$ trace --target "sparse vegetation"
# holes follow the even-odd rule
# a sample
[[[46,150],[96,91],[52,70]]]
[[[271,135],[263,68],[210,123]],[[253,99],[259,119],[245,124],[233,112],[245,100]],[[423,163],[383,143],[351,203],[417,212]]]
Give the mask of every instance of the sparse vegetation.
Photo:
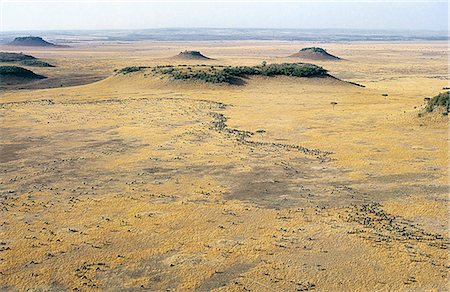
[[[449,102],[449,91],[441,93],[434,97],[429,99],[425,108],[427,112],[433,112],[435,109],[440,107],[444,109],[444,115],[448,115],[450,109]]]

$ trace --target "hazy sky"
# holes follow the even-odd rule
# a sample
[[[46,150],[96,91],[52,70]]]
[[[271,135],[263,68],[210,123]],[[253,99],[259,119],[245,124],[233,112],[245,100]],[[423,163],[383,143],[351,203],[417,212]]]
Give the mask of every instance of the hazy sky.
[[[334,28],[369,29],[448,30],[448,1],[403,1],[399,2],[349,1],[344,2],[332,1],[286,1],[282,2],[250,1],[155,1],[40,1],[0,0],[1,13],[0,31],[22,30],[73,29],[130,29],[176,27],[263,28]]]

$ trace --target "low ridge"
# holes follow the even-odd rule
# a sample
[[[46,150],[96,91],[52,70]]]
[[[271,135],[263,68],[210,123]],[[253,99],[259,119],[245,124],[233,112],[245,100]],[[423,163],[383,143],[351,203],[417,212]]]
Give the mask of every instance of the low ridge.
[[[26,60],[31,60],[36,59],[35,57],[21,53],[2,52],[0,52],[0,62],[14,62]]]
[[[0,62],[3,62],[18,63],[25,66],[40,67],[54,67],[56,66],[52,65],[33,56],[20,53],[0,52]]]
[[[0,85],[10,85],[23,83],[28,82],[35,80],[47,78],[47,77],[37,74],[30,70],[21,67],[15,66],[0,66]]]

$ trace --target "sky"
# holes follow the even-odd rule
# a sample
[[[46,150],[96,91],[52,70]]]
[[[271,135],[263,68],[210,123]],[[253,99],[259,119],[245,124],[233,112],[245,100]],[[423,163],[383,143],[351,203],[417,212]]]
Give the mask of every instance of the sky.
[[[177,27],[178,28],[277,28],[322,29],[332,28],[343,29],[409,30],[431,30],[448,31],[448,1],[442,1],[368,1],[331,1],[327,0],[317,1],[237,1],[233,0],[225,1],[175,1],[171,0],[167,1],[136,0],[132,1],[103,0],[91,1],[84,0],[74,1],[42,1],[0,0],[0,31],[99,29],[136,29]]]

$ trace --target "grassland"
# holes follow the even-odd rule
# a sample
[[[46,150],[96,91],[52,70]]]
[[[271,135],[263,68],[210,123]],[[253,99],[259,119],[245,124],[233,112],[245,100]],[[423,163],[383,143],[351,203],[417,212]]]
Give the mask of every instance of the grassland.
[[[425,109],[424,97],[434,96],[448,85],[447,44],[438,42],[422,43],[350,43],[327,44],[326,48],[349,61],[316,63],[338,79],[325,76],[317,78],[244,74],[246,86],[233,86],[223,83],[176,81],[168,74],[151,71],[157,66],[172,67],[185,72],[215,68],[258,67],[264,62],[282,64],[290,59],[279,57],[311,44],[284,42],[207,42],[203,43],[148,43],[108,47],[82,46],[60,51],[39,51],[43,57],[59,61],[56,68],[35,68],[38,74],[48,73],[53,78],[69,78],[75,67],[82,74],[110,75],[102,81],[81,86],[34,90],[6,90],[1,92],[2,140],[0,162],[2,166],[1,290],[105,290],[292,291],[298,290],[353,291],[384,290],[406,291],[446,290],[448,282],[448,186],[448,116],[417,115]],[[170,57],[193,45],[214,60],[177,63]],[[354,86],[339,79],[365,84],[365,88]],[[112,70],[127,67],[132,68],[116,74]]]

